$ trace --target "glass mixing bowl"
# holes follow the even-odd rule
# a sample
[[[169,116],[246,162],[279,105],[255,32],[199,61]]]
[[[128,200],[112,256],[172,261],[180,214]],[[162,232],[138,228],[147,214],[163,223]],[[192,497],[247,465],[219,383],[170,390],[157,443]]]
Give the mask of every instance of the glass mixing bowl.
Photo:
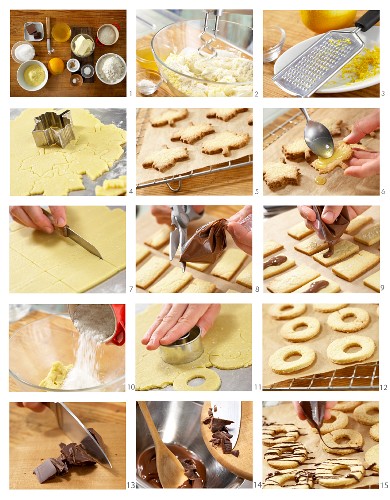
[[[253,28],[236,23],[220,20],[218,30],[218,38],[211,44],[214,48],[221,51],[221,56],[217,55],[210,60],[210,64],[207,69],[201,68],[203,62],[209,58],[200,56],[195,65],[197,68],[195,72],[182,59],[179,55],[189,56],[194,53],[198,54],[197,50],[202,44],[200,37],[203,30],[203,20],[192,20],[183,22],[171,24],[159,30],[154,36],[151,43],[154,57],[161,75],[175,96],[223,97],[228,96],[252,97],[253,93],[252,51]],[[229,62],[227,56],[243,59],[240,63],[240,69],[236,71],[236,75],[233,79],[226,75],[224,69]],[[180,59],[172,62],[172,57],[167,61],[170,54],[174,54],[174,59]],[[205,34],[205,40],[210,40],[210,34]],[[216,81],[218,77],[222,78]]]
[[[40,320],[32,322],[22,327],[11,336],[9,343],[9,371],[11,376],[17,383],[21,391],[39,391],[70,392],[59,389],[51,389],[40,387],[39,382],[49,374],[52,363],[60,360],[64,365],[73,364],[75,359],[75,352],[77,347],[78,333],[70,319],[53,315]],[[82,391],[124,391],[125,379],[125,346],[120,347],[110,344],[100,344],[97,359],[101,385],[79,390]]]

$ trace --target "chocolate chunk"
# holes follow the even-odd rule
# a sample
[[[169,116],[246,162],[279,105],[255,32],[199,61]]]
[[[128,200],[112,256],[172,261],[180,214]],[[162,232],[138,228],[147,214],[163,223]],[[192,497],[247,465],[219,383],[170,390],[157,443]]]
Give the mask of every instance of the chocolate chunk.
[[[86,452],[84,448],[79,445],[75,443],[71,443],[67,445],[60,443],[61,455],[61,459],[66,461],[69,465],[76,465],[80,466],[91,465],[97,464],[94,458]]]
[[[67,463],[62,460],[61,456],[57,458],[51,458],[49,459],[56,468],[57,472],[57,475],[63,475],[67,474],[69,470],[68,467]]]
[[[37,32],[36,25],[33,23],[30,24],[26,26],[26,30],[29,35],[33,35]]]
[[[211,422],[212,418],[213,417],[208,417],[203,420],[203,424],[207,425]]]
[[[230,454],[232,451],[232,445],[230,441],[231,440],[225,439],[221,441],[221,447],[224,454]]]
[[[239,455],[239,450],[232,450],[231,454],[236,457],[240,456]]]
[[[223,419],[219,418],[213,418],[211,424],[211,429],[212,433],[216,432],[217,431],[224,430],[224,427],[229,425],[233,423],[233,421]]]
[[[40,484],[41,484],[57,475],[57,469],[50,459],[47,459],[37,467],[34,469],[33,474],[35,474]]]
[[[95,429],[91,428],[86,429],[88,430],[99,445],[100,447],[104,449],[104,443],[103,439],[99,433],[95,430]],[[83,441],[85,440],[82,440],[80,444],[83,445]]]
[[[40,32],[35,32],[33,35],[35,40],[37,40],[41,38],[42,38],[42,33]]]

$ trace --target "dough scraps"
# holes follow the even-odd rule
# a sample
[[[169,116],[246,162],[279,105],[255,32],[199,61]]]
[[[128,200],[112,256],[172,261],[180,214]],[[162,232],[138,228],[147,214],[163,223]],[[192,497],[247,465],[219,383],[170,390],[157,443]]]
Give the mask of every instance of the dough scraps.
[[[221,310],[213,326],[203,339],[204,352],[197,360],[181,365],[170,365],[163,361],[158,350],[148,351],[141,341],[145,333],[154,321],[161,309],[161,305],[153,305],[136,315],[136,390],[160,389],[173,384],[174,379],[179,375],[195,368],[204,368],[213,366],[220,369],[236,369],[251,366],[252,360],[252,337],[251,306],[246,304],[227,304],[222,306]]]
[[[126,131],[119,128],[112,124],[108,125],[104,124],[86,109],[71,109],[72,117],[76,140],[71,142],[63,149],[58,146],[42,147],[37,147],[32,134],[35,124],[33,118],[48,111],[61,111],[52,109],[25,109],[21,114],[10,123],[10,151],[11,173],[10,195],[15,196],[42,195],[53,196],[64,196],[73,191],[85,189],[81,175],[85,174],[93,181],[111,168],[116,160],[122,157],[124,151],[122,147],[126,142]]]
[[[56,361],[52,363],[50,370],[48,374],[39,384],[40,388],[41,387],[53,389],[61,389],[62,385],[70,370],[73,368],[72,364],[68,365],[64,365],[61,361]]]
[[[10,292],[17,293],[67,293],[84,292],[97,285],[116,274],[126,266],[126,212],[119,208],[112,210],[106,207],[78,206],[67,208],[67,221],[70,227],[97,248],[104,259],[96,257],[69,238],[62,237],[56,234],[48,234],[28,228],[18,224],[11,224],[10,239]]]

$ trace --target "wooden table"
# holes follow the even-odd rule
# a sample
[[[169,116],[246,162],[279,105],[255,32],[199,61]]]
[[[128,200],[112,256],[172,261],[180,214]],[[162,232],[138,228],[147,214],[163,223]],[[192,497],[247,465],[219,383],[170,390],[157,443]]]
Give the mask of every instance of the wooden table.
[[[317,34],[310,30],[302,23],[299,10],[265,10],[263,14],[263,27],[276,25],[282,27],[286,33],[286,39],[282,51],[283,53],[290,48],[303,41],[316,35]],[[285,92],[272,82],[272,78],[274,75],[274,63],[263,63],[263,93],[264,97],[291,97]],[[341,93],[324,94],[316,93],[314,97],[379,97],[380,84],[374,86],[359,90]],[[362,10],[357,12],[357,19],[366,12]]]
[[[44,39],[39,42],[33,42],[36,53],[35,59],[47,64],[52,57],[60,57],[65,63],[72,57],[70,46],[71,38],[66,42],[60,43],[51,38],[52,47],[56,50],[49,56],[47,52],[45,18],[50,16],[52,28],[56,23],[64,22],[71,27],[87,27],[92,28],[92,35],[96,40],[96,34],[99,27],[104,24],[117,24],[120,29],[120,35],[118,41],[113,46],[101,46],[97,44],[93,56],[95,64],[101,55],[112,52],[122,56],[126,61],[126,10],[47,10],[43,11],[35,10],[10,10],[10,51],[14,43],[24,40],[24,22],[42,22],[44,26]],[[85,83],[78,87],[72,87],[70,83],[70,73],[66,68],[61,75],[54,76],[49,73],[49,78],[47,84],[41,90],[34,92],[25,91],[17,82],[16,73],[19,66],[10,56],[10,97],[50,97],[54,96],[65,97],[84,97],[88,96],[93,97],[126,97],[126,78],[121,82],[115,85],[108,85],[101,82],[95,74],[93,83]]]
[[[98,464],[94,467],[71,467],[70,473],[62,477],[56,477],[40,485],[32,471],[44,460],[50,457],[56,458],[60,455],[59,442],[71,442],[58,427],[55,416],[48,408],[41,413],[36,413],[28,409],[17,407],[15,403],[10,403],[10,450],[9,459],[10,479],[9,488],[14,489],[38,489],[42,490],[65,489],[124,489],[126,485],[126,404],[119,402],[79,403],[66,403],[86,427],[93,427],[103,438],[106,452],[114,468],[110,469]]]

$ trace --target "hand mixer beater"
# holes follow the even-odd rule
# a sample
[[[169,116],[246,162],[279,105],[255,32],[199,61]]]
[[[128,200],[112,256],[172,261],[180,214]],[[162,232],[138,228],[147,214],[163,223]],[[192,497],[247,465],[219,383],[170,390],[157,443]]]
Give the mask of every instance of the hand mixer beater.
[[[222,9],[206,9],[205,12],[205,16],[204,20],[203,31],[199,35],[202,45],[198,48],[198,52],[201,56],[211,58],[215,57],[218,54],[213,44],[217,38],[218,28],[219,21],[223,11]],[[214,23],[214,27],[209,32],[209,23],[211,15],[215,17]]]

